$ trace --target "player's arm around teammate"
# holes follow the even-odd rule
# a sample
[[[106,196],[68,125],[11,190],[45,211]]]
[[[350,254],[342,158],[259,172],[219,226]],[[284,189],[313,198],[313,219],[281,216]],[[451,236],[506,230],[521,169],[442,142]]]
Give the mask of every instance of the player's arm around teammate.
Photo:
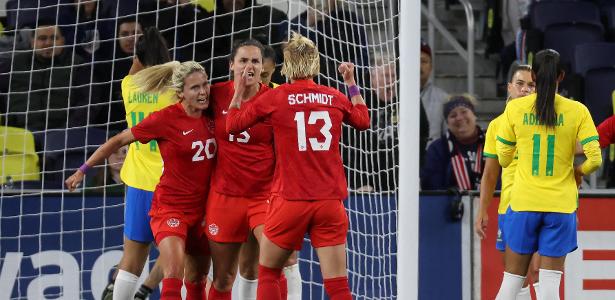
[[[483,154],[486,158],[485,166],[481,180],[480,191],[480,203],[475,222],[475,230],[481,239],[486,238],[486,233],[488,222],[488,209],[492,201],[494,191],[500,176],[500,171],[502,171],[500,201],[498,209],[498,227],[496,245],[496,249],[504,253],[505,247],[505,234],[503,226],[505,222],[505,214],[510,198],[510,190],[514,181],[514,173],[516,169],[515,163],[504,169],[499,165],[495,148],[498,125],[501,121],[503,117],[499,116],[491,121],[487,130],[484,150]],[[514,99],[524,97],[534,92],[535,88],[531,72],[531,67],[527,65],[518,65],[513,67],[512,76],[508,83],[508,97],[507,101],[514,101]],[[533,278],[537,283],[538,277],[539,259],[539,255],[535,254],[528,272],[527,278]],[[519,293],[517,299],[530,299],[530,294],[527,279]],[[534,288],[538,292],[538,284],[534,283]],[[502,262],[505,256],[502,255]]]
[[[290,78],[291,83],[280,86],[267,95],[270,99],[263,96],[242,105],[241,97],[235,97],[229,106],[229,115],[227,119],[227,132],[235,134],[263,120],[271,121],[274,131],[276,157],[275,192],[270,202],[260,246],[259,270],[257,300],[280,300],[279,286],[282,267],[292,252],[301,249],[304,234],[308,232],[319,257],[322,275],[326,292],[332,300],[351,299],[347,276],[345,246],[348,221],[342,201],[347,195],[347,187],[339,150],[339,142],[342,121],[360,130],[369,128],[369,115],[354,78],[354,65],[343,62],[338,69],[349,87],[351,102],[337,90],[315,84],[311,79],[319,73],[319,54],[313,42],[294,32],[284,52],[283,74]],[[247,75],[244,71],[242,78],[236,80],[236,96],[242,93]]]
[[[562,272],[566,255],[577,248],[576,225],[576,214],[578,193],[575,177],[595,171],[601,165],[601,156],[596,129],[588,110],[584,105],[556,94],[558,84],[563,78],[564,74],[559,63],[559,55],[556,51],[548,49],[537,53],[532,66],[537,93],[511,102],[507,106],[504,113],[504,119],[498,130],[496,147],[499,164],[507,168],[513,160],[516,152],[518,157],[517,168],[511,193],[510,206],[507,211],[505,227],[506,237],[505,268],[504,277],[497,298],[499,300],[515,300],[524,281],[532,253],[537,252],[541,255],[539,275],[541,300],[550,300],[559,299],[559,289]],[[581,165],[573,168],[574,151],[577,140],[582,144],[587,160]]]
[[[66,185],[72,191],[82,182],[85,169],[100,163],[119,147],[138,140],[142,143],[157,140],[166,168],[156,188],[150,213],[151,219],[150,224],[160,251],[160,256],[164,277],[161,299],[176,300],[181,299],[180,291],[185,278],[188,299],[194,300],[201,299],[209,258],[206,238],[202,235],[205,201],[216,147],[213,135],[213,125],[204,113],[209,104],[209,85],[207,75],[202,66],[195,62],[172,62],[142,70],[135,80],[143,90],[149,92],[165,88],[175,89],[179,103],[154,113],[135,126],[110,139],[97,150],[76,173],[66,180]],[[184,274],[184,267],[185,262],[189,264]]]

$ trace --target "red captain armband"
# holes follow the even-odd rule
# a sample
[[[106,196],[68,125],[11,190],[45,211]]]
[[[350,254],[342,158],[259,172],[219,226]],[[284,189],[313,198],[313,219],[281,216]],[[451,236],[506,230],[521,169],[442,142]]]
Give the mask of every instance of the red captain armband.
[[[360,90],[358,86],[357,85],[353,85],[348,87],[348,91],[350,98],[360,95]]]

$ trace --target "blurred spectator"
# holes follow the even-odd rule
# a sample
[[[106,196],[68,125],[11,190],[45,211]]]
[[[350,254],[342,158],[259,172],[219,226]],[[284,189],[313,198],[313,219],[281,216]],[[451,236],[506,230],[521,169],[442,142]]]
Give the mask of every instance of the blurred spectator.
[[[216,26],[212,26],[215,35],[213,47],[214,52],[213,63],[213,67],[210,78],[216,82],[229,79],[228,56],[231,52],[233,46],[236,41],[252,38],[257,40],[264,44],[271,45],[279,55],[281,52],[281,44],[286,38],[286,28],[288,17],[284,12],[267,5],[258,5],[255,0],[217,0],[216,5],[213,22]],[[209,66],[206,62],[205,67],[209,70]]]
[[[89,83],[92,76],[89,65],[85,64],[80,56],[72,53],[64,47],[64,38],[57,25],[40,24],[32,33],[31,51],[24,52],[15,54],[12,63],[12,71],[10,75],[10,83],[7,108],[8,116],[7,122],[9,126],[25,128],[36,133],[50,129],[63,128],[84,125],[91,87]],[[40,150],[41,143],[37,138],[37,146]]]
[[[276,54],[274,49],[270,45],[265,45],[264,48],[262,61],[263,69],[261,73],[261,81],[263,84],[273,88],[277,87],[279,84],[272,82],[272,76],[276,71]]]
[[[122,146],[108,157],[107,164],[103,165],[103,168],[99,168],[98,172],[87,180],[86,186],[94,188],[88,190],[89,192],[98,194],[105,193],[108,195],[115,195],[119,196],[124,195],[125,186],[120,177],[120,172],[127,154],[128,146]],[[115,134],[111,134],[108,136],[112,136]]]
[[[356,13],[349,10],[344,6],[344,2],[337,0],[307,0],[308,9],[303,13],[292,19],[290,29],[298,32],[314,41],[318,47],[321,57],[320,65],[321,73],[319,80],[320,84],[331,86],[340,90],[343,81],[337,71],[337,67],[340,61],[346,61],[353,62],[357,68],[358,84],[364,84],[364,70],[368,63],[367,38],[363,20],[358,17]]]
[[[466,190],[477,189],[481,178],[484,165],[484,158],[482,154],[484,142],[484,135],[482,130],[476,123],[474,100],[468,96],[453,96],[444,106],[444,115],[447,121],[448,129],[442,137],[434,142],[428,147],[424,166],[421,170],[420,175],[422,188],[426,190],[445,190],[451,188],[456,188],[461,191]]]
[[[117,24],[117,38],[115,48],[113,52],[113,59],[96,65],[95,70],[99,76],[100,82],[98,83],[102,88],[103,94],[99,95],[101,99],[96,111],[96,115],[93,120],[93,124],[102,124],[108,126],[109,130],[120,131],[126,128],[125,117],[125,111],[121,94],[121,81],[128,73],[132,64],[136,39],[143,33],[143,29],[140,23],[134,17],[126,17],[119,20]]]
[[[67,45],[75,45],[75,53],[79,54],[85,61],[100,60],[105,60],[109,58],[113,46],[114,28],[115,24],[114,13],[109,6],[98,0],[74,0],[74,5],[62,7],[64,14],[58,20],[66,34],[65,40]]]
[[[160,0],[156,1],[139,1],[139,20],[143,25],[144,28],[155,26],[163,35],[171,52],[171,57],[179,61],[194,60],[202,63],[211,58],[212,34],[212,14],[199,5],[195,5],[193,1],[189,0]]]
[[[421,101],[425,109],[429,123],[429,133],[428,144],[439,138],[446,130],[446,123],[442,114],[443,105],[450,96],[445,91],[433,84],[430,78],[433,66],[432,63],[432,51],[429,45],[422,41],[421,46],[420,69],[420,95]]]

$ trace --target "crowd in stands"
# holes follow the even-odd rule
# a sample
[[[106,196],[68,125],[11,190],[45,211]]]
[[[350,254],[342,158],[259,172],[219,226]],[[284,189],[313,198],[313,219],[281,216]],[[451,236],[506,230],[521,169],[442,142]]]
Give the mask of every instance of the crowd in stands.
[[[133,59],[136,39],[148,26],[156,26],[164,36],[171,51],[171,58],[180,61],[192,59],[202,63],[214,83],[229,79],[228,56],[234,43],[247,38],[255,38],[268,46],[264,56],[262,79],[270,88],[287,81],[280,73],[281,50],[292,29],[315,41],[321,54],[319,83],[344,90],[337,66],[340,61],[353,62],[357,67],[357,75],[371,113],[372,129],[361,133],[345,129],[341,144],[350,189],[361,192],[394,192],[398,185],[398,154],[397,150],[399,67],[395,58],[369,47],[364,23],[358,14],[338,0],[307,0],[307,10],[291,19],[277,8],[259,4],[254,0],[189,0],[70,1],[58,6],[56,1],[8,1],[5,37],[0,38],[0,111],[3,125],[26,129],[32,133],[41,171],[47,187],[60,188],[63,172],[56,172],[69,165],[48,162],[49,132],[76,129],[73,135],[65,134],[65,147],[71,138],[81,139],[82,148],[68,149],[86,157],[88,136],[109,136],[126,128],[120,81],[128,74]],[[491,31],[487,33],[489,51],[501,54],[501,81],[510,77],[508,71],[510,63],[529,63],[536,51],[546,47],[558,50],[567,66],[566,79],[561,86],[561,94],[585,102],[597,125],[612,113],[613,91],[615,87],[615,55],[615,4],[606,1],[526,0],[507,0],[497,6],[495,17],[500,21],[497,33],[500,41],[494,44]],[[483,131],[476,123],[475,100],[469,95],[450,95],[431,81],[433,52],[429,45],[422,41],[420,55],[420,134],[421,184],[423,189],[475,189],[481,174]],[[580,6],[577,11],[588,10],[588,15],[563,11],[560,17],[539,18],[537,14],[554,2]],[[597,55],[593,57],[579,54],[583,46]],[[589,39],[586,33],[598,30],[599,36]],[[466,167],[458,171],[454,166],[460,162]],[[109,170],[107,184],[115,179]],[[462,184],[458,177],[469,177]],[[564,35],[567,39],[558,43]]]

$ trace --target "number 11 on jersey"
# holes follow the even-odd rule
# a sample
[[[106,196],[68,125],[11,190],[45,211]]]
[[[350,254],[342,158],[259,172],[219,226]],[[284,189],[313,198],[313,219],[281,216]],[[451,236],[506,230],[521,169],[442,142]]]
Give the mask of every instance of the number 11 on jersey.
[[[532,165],[532,176],[539,176],[540,155],[541,141],[541,134],[534,134],[533,137]],[[547,135],[547,151],[546,172],[546,176],[553,176],[554,160],[555,135]]]

